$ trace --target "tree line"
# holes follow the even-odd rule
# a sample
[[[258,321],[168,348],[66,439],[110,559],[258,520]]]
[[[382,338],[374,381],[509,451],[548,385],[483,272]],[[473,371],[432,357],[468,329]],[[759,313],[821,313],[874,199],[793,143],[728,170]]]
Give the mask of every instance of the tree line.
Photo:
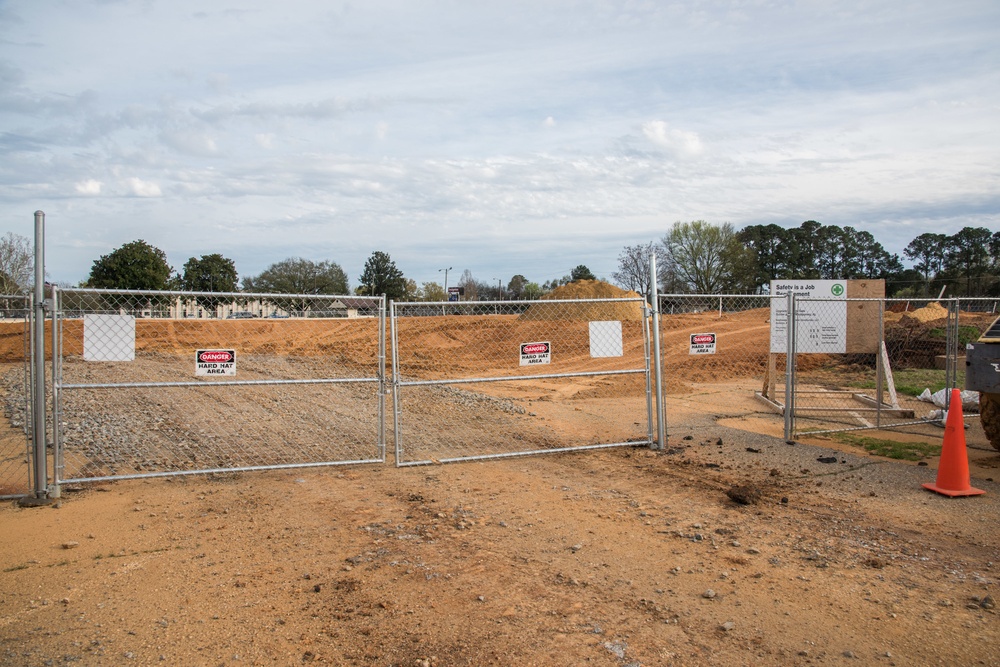
[[[804,279],[885,279],[887,296],[901,297],[970,296],[1000,296],[1000,233],[981,227],[966,227],[953,235],[926,233],[913,238],[902,253],[913,265],[906,269],[898,255],[888,253],[870,232],[808,220],[793,229],[774,225],[750,225],[737,231],[730,223],[717,225],[700,220],[674,223],[661,240],[623,247],[612,280],[621,287],[646,295],[651,292],[650,257],[656,256],[658,289],[662,293],[766,294],[771,280]],[[216,253],[189,258],[179,272],[170,267],[164,252],[141,239],[126,244],[95,260],[83,287],[136,290],[344,295],[352,293],[346,272],[335,262],[290,258],[274,263],[257,275],[240,278],[233,260]],[[406,277],[387,253],[375,250],[367,260],[354,295],[387,295],[389,299],[412,301],[447,301],[447,286],[434,281],[419,283]],[[464,300],[536,299],[567,283],[597,278],[586,265],[579,265],[566,275],[539,284],[518,273],[509,280],[477,280],[467,268],[456,282]],[[26,293],[33,277],[33,253],[28,239],[8,232],[0,241],[0,294]],[[214,303],[210,297],[201,297],[207,307]]]
[[[649,257],[657,257],[658,290],[663,293],[766,294],[771,280],[804,279],[885,279],[887,295],[901,298],[947,296],[1000,296],[1000,232],[967,226],[953,235],[926,233],[914,238],[902,252],[914,265],[906,269],[898,255],[888,253],[871,233],[848,226],[824,225],[810,219],[796,228],[784,228],[774,224],[747,226],[737,232],[731,224],[714,225],[701,220],[676,223],[659,241],[625,247],[620,254],[618,269],[612,276],[619,285],[643,294],[650,294]]]

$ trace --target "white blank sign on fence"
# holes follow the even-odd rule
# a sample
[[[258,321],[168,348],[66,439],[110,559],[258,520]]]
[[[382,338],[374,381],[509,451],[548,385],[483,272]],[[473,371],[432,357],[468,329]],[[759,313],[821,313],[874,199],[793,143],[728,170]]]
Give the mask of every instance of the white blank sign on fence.
[[[134,361],[135,355],[135,317],[127,315],[86,314],[84,318],[83,344],[85,361]]]
[[[590,343],[591,358],[616,357],[623,357],[622,327],[620,321],[591,321],[589,325]]]

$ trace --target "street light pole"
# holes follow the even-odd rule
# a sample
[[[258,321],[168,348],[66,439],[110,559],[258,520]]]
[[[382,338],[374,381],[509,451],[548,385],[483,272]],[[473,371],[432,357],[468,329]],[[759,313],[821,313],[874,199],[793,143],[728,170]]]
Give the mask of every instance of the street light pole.
[[[437,271],[442,272],[443,271],[445,275],[444,282],[444,291],[447,298],[448,291],[448,272],[454,267],[449,267],[441,269]]]

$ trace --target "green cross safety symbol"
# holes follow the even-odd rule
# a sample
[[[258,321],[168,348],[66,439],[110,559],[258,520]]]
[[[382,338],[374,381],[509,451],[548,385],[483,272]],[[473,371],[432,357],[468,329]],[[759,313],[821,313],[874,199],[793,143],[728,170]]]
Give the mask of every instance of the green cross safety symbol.
[[[833,295],[838,297],[843,295],[844,291],[843,285],[838,283],[839,284],[835,284],[831,287],[831,291]]]

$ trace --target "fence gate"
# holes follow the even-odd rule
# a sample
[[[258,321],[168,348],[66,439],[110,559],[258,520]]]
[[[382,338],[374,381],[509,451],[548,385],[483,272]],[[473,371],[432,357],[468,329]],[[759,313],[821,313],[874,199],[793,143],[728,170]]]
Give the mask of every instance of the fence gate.
[[[32,299],[28,296],[17,296],[5,295],[0,297],[0,360],[2,364],[2,375],[0,379],[4,403],[4,412],[8,419],[10,428],[6,429],[0,442],[0,498],[23,497],[30,492],[32,475],[31,437],[31,389],[32,383],[30,359]]]
[[[781,433],[781,418],[775,416],[772,398],[784,392],[784,355],[770,355],[770,305],[773,297],[762,295],[711,295],[670,294],[659,296],[660,349],[666,422],[671,434],[699,434],[719,420],[758,419],[776,423],[775,429]]]
[[[977,339],[993,320],[996,300],[976,299],[817,299],[796,297],[792,320],[794,343],[792,433],[796,435],[896,428],[939,422],[951,393],[946,389],[964,387],[964,347],[967,342]],[[830,327],[837,322],[845,323],[835,330]],[[969,413],[978,408],[973,400]]]
[[[964,344],[979,337],[996,317],[997,299],[865,299],[793,297],[796,304],[789,310],[788,296],[715,295],[663,295],[659,298],[661,347],[666,419],[672,433],[692,432],[723,419],[738,427],[747,420],[757,420],[767,432],[794,436],[845,431],[895,428],[940,422],[942,405],[951,395],[942,388],[964,387]],[[931,401],[917,399],[928,388]],[[794,364],[787,366],[789,343]]]
[[[230,293],[148,292],[57,288],[54,293],[53,431],[55,484],[137,477],[384,461],[385,307],[383,298]]]
[[[397,466],[607,447],[653,445],[653,427],[648,310],[643,299],[611,299],[421,303],[393,303],[390,308],[393,367],[394,431]]]

